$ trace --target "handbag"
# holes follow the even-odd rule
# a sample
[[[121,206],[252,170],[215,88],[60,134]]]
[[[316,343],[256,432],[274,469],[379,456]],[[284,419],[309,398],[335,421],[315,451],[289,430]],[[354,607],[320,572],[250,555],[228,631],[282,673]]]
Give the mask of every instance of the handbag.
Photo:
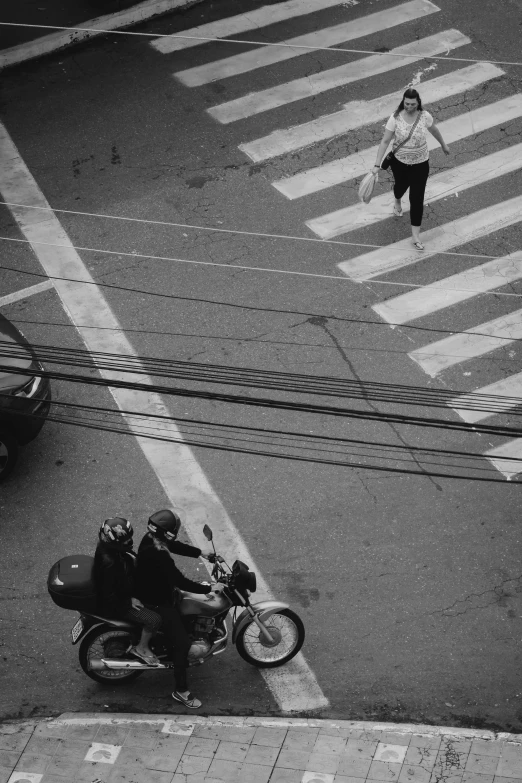
[[[420,119],[422,112],[419,112],[418,116],[412,126],[407,138],[403,140],[400,144],[387,154],[382,161],[380,168],[384,170],[387,170],[391,164],[392,160],[395,156],[395,152],[407,142],[411,138],[416,127]]]
[[[367,204],[371,201],[376,183],[378,179],[378,173],[369,172],[363,179],[360,184],[358,192],[358,196],[360,201]]]

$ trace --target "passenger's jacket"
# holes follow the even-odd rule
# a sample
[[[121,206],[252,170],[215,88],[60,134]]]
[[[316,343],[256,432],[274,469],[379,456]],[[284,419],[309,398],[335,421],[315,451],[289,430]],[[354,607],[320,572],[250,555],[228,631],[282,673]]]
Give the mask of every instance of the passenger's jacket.
[[[119,616],[132,608],[131,598],[134,594],[135,560],[135,554],[117,551],[103,543],[99,541],[94,556],[94,578],[96,586],[98,610],[108,616]]]
[[[139,547],[136,565],[135,595],[145,604],[155,606],[166,605],[172,605],[176,604],[177,589],[202,594],[211,592],[211,587],[189,579],[177,568],[169,552],[157,549],[151,535],[147,533],[142,540]],[[168,546],[171,553],[195,558],[201,556],[201,549],[174,540]]]

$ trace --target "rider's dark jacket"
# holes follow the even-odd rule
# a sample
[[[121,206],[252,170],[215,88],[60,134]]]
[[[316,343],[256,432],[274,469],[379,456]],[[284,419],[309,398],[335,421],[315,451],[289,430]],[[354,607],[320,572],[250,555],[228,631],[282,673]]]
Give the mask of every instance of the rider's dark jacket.
[[[147,532],[140,544],[136,563],[135,584],[135,595],[145,604],[155,606],[166,605],[175,605],[177,596],[177,589],[202,594],[210,593],[211,589],[210,585],[203,585],[188,578],[177,568],[168,551],[156,549],[151,535]],[[202,554],[200,549],[178,541],[168,543],[169,552],[176,554],[196,558]]]
[[[108,616],[117,616],[123,614],[132,608],[131,599],[134,593],[135,557],[133,553],[118,551],[99,541],[94,556],[94,579],[96,587],[98,609]]]

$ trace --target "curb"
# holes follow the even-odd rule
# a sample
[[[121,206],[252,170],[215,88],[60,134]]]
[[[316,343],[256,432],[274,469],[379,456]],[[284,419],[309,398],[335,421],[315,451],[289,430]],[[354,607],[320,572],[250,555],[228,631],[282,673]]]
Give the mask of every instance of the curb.
[[[142,22],[177,9],[197,4],[203,0],[145,0],[139,4],[131,8],[119,12],[98,17],[74,28],[68,28],[43,36],[32,41],[14,46],[0,52],[0,70],[9,67],[22,63],[27,60],[34,59],[78,43],[85,41],[109,31],[116,30]]]
[[[388,733],[451,737],[461,739],[480,739],[484,740],[522,743],[522,734],[516,734],[486,730],[416,724],[403,724],[363,721],[331,720],[288,718],[240,717],[214,716],[205,717],[193,716],[178,716],[154,714],[112,713],[64,713],[58,717],[35,720],[5,721],[4,726],[10,723],[19,726],[34,726],[44,724],[54,727],[65,726],[86,726],[95,724],[108,725],[140,725],[162,726],[161,733],[189,736],[196,726],[208,725],[228,727],[316,728],[345,731],[380,731]]]

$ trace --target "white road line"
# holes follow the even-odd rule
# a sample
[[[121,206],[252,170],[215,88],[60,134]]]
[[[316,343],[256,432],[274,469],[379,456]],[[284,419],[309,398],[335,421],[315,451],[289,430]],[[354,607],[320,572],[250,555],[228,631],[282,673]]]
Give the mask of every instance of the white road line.
[[[522,472],[522,443],[522,439],[516,439],[505,443],[498,447],[486,451],[484,455],[492,464],[501,473],[509,480]]]
[[[472,392],[458,396],[448,403],[462,419],[470,423],[475,423],[496,414],[508,411],[522,404],[522,372],[521,372],[481,388],[477,389]],[[491,395],[501,399],[495,399],[496,413],[474,409],[466,409],[465,405],[478,405],[477,395]]]
[[[338,136],[365,125],[376,123],[388,117],[397,107],[400,97],[400,89],[394,92],[369,101],[354,101],[345,105],[343,110],[328,115],[324,115],[310,122],[284,129],[277,130],[266,136],[238,146],[253,162],[259,162]],[[502,76],[505,72],[496,66],[489,63],[478,63],[422,83],[422,98],[424,104],[433,103],[461,93],[478,86],[489,80]]]
[[[460,166],[444,170],[429,178],[426,189],[425,203],[432,203],[455,194],[459,194],[471,188],[522,168],[522,143],[473,160]],[[315,234],[324,239],[330,239],[360,228],[391,218],[392,214],[393,198],[389,191],[374,198],[368,205],[358,202],[352,205],[310,220],[305,223]],[[409,201],[404,201],[403,210],[406,214],[410,208]]]
[[[253,11],[215,21],[182,31],[183,34],[190,36],[200,36],[210,38],[223,38],[236,35],[255,28],[260,28],[295,17],[312,13],[343,4],[344,0],[287,0],[289,1],[261,7]],[[151,46],[163,54],[167,54],[206,43],[206,41],[191,39],[161,37],[150,42]]]
[[[272,183],[278,191],[291,200],[320,191],[364,175],[375,163],[378,145],[362,150],[340,159],[335,160]],[[522,116],[522,94],[518,93],[509,97],[457,116],[437,124],[445,140],[449,144],[479,133],[487,129],[509,122]],[[438,148],[440,144],[428,133],[428,148],[432,150]]]
[[[22,289],[0,298],[0,306],[7,305],[22,300],[39,293],[54,288],[52,281],[49,280],[44,282]]]
[[[485,292],[499,288],[522,278],[522,251],[517,251],[506,256],[483,264],[388,300],[373,306],[373,310],[379,314],[381,318],[391,324],[398,325],[420,318],[467,300]]]
[[[517,310],[494,320],[474,327],[464,332],[453,335],[413,351],[408,354],[428,375],[434,377],[444,370],[462,362],[482,356],[522,338],[522,310]]]
[[[504,202],[497,203],[471,214],[422,233],[422,239],[425,244],[425,251],[419,252],[412,245],[411,237],[340,263],[338,267],[351,279],[360,282],[406,267],[433,256],[440,252],[444,252],[506,227],[522,221],[522,196],[518,196]]]
[[[185,515],[185,527],[194,544],[200,547],[207,546],[201,529],[207,521],[212,525],[220,551],[230,563],[237,558],[246,561],[258,574],[258,597],[272,596],[268,585],[255,565],[246,545],[188,446],[183,443],[181,433],[172,421],[162,424],[164,435],[177,442],[168,443],[136,437],[143,452],[157,476],[171,504],[182,509]],[[93,285],[54,279],[54,286],[66,310],[89,351],[99,351],[136,357],[135,352],[99,288]],[[37,210],[11,207],[11,211],[25,237],[32,243],[32,248],[47,275],[52,278],[66,277],[92,283],[93,279],[72,245],[68,236],[52,211],[45,214]],[[282,710],[286,712],[322,709],[329,704],[301,653],[297,658],[280,671],[262,670],[262,675]],[[4,201],[42,207],[49,209],[49,205],[22,159],[4,127],[0,123],[0,190]],[[149,414],[172,415],[158,394],[115,388],[110,390],[119,408]],[[100,370],[100,374],[108,380],[121,379],[131,382],[152,383],[147,376]],[[83,328],[77,324],[91,322],[94,316],[98,325],[106,328],[102,331]],[[39,242],[52,242],[66,247],[47,247]],[[128,426],[133,431],[133,420],[129,417]]]
[[[326,28],[280,42],[295,46],[307,46],[330,47],[378,32],[436,12],[441,10],[428,0],[413,0],[404,4],[334,26]],[[310,53],[305,49],[282,48],[267,46],[181,71],[174,74],[179,81],[187,86],[193,87],[229,77],[234,76]]]
[[[120,29],[187,5],[193,4],[193,0],[145,0],[137,5],[84,22],[81,26],[84,30],[60,30],[24,43],[0,51],[0,68],[11,66],[33,58],[39,57],[102,34],[102,31]],[[42,23],[46,21],[44,16]]]
[[[293,102],[311,97],[332,89],[407,66],[430,55],[436,55],[471,43],[470,39],[457,30],[447,30],[393,49],[389,55],[375,55],[355,60],[332,69],[322,71],[261,91],[255,92],[228,102],[207,109],[209,114],[223,124],[246,118]]]

